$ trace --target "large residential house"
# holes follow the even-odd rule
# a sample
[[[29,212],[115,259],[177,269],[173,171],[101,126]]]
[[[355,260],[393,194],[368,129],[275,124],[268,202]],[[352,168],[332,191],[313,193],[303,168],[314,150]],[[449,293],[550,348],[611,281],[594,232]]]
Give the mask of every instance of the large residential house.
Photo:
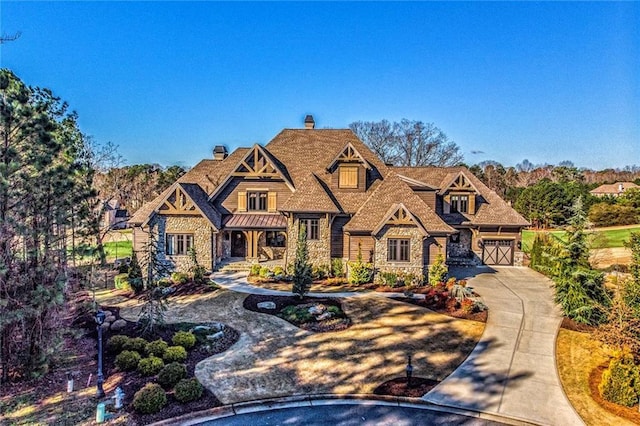
[[[606,196],[617,197],[623,194],[627,190],[631,189],[640,188],[640,187],[633,182],[618,182],[611,184],[604,184],[590,191],[591,194],[597,197],[604,197]]]
[[[396,167],[385,164],[349,129],[316,129],[312,117],[307,115],[304,129],[285,129],[264,146],[257,144],[249,148],[239,148],[229,155],[224,147],[216,146],[213,158],[203,160],[157,197],[137,211],[129,221],[134,230],[134,250],[143,251],[152,232],[159,256],[177,269],[189,267],[189,249],[194,248],[199,263],[212,270],[224,259],[243,258],[252,262],[280,259],[287,265],[293,262],[296,251],[297,235],[303,224],[306,230],[310,260],[316,265],[329,265],[335,257],[347,262],[356,260],[359,253],[379,271],[424,274],[440,252],[450,264],[511,265],[521,263],[520,232],[529,223],[464,167]]]

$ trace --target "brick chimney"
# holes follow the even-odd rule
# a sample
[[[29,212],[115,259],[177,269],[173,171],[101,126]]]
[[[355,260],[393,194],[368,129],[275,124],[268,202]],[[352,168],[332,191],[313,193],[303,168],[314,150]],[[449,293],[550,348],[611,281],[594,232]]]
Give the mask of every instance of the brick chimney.
[[[315,122],[313,116],[309,114],[308,116],[307,114],[304,121],[305,129],[314,129],[315,127]]]
[[[228,154],[225,146],[218,145],[220,146],[215,146],[213,152],[213,156],[214,160],[220,161],[225,159],[226,158]]]

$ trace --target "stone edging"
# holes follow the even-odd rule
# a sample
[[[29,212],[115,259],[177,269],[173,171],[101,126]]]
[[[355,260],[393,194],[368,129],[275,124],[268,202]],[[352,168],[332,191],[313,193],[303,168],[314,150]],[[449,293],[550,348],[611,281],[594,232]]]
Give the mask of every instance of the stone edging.
[[[242,402],[237,403],[191,413],[154,423],[150,426],[171,426],[175,425],[192,426],[207,421],[248,413],[266,411],[285,408],[304,407],[310,407],[324,405],[346,405],[351,404],[396,406],[400,407],[422,409],[461,415],[513,425],[531,426],[539,424],[515,417],[462,409],[448,406],[430,403],[418,398],[400,397],[366,394],[347,394],[343,395],[329,394],[314,394],[310,395],[301,395]]]

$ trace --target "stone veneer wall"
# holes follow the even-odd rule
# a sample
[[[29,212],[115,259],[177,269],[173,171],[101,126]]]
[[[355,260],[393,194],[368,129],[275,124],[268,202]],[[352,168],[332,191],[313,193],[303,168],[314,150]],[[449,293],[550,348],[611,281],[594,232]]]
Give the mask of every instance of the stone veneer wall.
[[[217,234],[214,234],[210,224],[205,218],[192,216],[159,216],[156,222],[158,226],[158,256],[160,260],[166,260],[176,271],[186,272],[192,264],[189,255],[181,255],[169,256],[165,255],[165,237],[167,233],[178,233],[193,234],[194,238],[194,246],[198,262],[208,270],[212,270],[214,265],[215,257],[214,251]]]
[[[319,231],[320,235],[318,240],[307,240],[307,244],[310,264],[318,266],[331,264],[331,248],[330,244],[331,232],[326,215],[318,218],[319,222]],[[286,261],[287,265],[292,264],[295,260],[297,246],[299,223],[298,216],[287,218],[287,246]]]
[[[472,256],[472,234],[470,230],[466,229],[461,229],[458,234],[458,242],[453,243],[450,238],[447,247],[447,257],[462,258],[466,258]]]
[[[423,244],[424,236],[417,227],[407,226],[393,226],[385,225],[381,231],[376,236],[376,242],[374,254],[374,266],[378,271],[387,272],[421,275],[425,273],[427,265],[424,265],[423,248]],[[410,238],[410,262],[390,262],[387,260],[388,256],[388,245],[387,240],[390,238]]]

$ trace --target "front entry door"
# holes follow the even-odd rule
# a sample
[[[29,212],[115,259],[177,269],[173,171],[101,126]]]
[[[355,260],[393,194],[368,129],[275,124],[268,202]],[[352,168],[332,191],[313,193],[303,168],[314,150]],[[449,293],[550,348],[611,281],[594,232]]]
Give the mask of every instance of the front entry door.
[[[246,239],[244,235],[241,231],[232,231],[231,236],[231,257],[246,257]]]

